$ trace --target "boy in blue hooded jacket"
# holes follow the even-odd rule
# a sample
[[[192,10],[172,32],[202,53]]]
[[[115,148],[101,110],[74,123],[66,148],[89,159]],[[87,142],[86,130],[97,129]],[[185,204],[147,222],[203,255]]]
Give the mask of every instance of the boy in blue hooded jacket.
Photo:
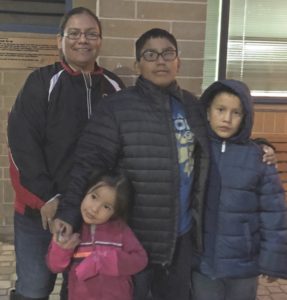
[[[262,274],[274,278],[287,278],[287,216],[284,191],[277,171],[274,165],[267,165],[262,162],[262,148],[256,144],[250,139],[253,122],[253,107],[249,88],[242,81],[232,80],[224,80],[213,83],[203,94],[201,100],[207,112],[211,142],[212,164],[210,169],[209,186],[205,211],[204,232],[204,251],[197,259],[197,270],[192,273],[193,300],[252,300],[256,299],[257,281],[258,275]]]

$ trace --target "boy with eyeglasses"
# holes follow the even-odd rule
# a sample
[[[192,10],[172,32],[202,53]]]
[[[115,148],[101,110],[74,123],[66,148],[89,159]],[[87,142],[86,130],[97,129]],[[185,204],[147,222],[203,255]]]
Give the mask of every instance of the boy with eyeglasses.
[[[176,38],[166,30],[154,28],[144,33],[136,42],[136,67],[140,74],[135,85],[106,98],[97,107],[79,142],[71,182],[68,190],[60,204],[55,223],[56,231],[61,232],[65,235],[71,234],[72,228],[76,231],[80,224],[80,204],[88,178],[92,171],[113,168],[118,168],[124,171],[134,186],[134,199],[129,223],[149,255],[149,266],[134,278],[135,290],[134,300],[154,299],[161,300],[190,300],[191,254],[195,251],[202,251],[202,220],[204,196],[209,166],[209,149],[205,116],[200,103],[192,94],[180,88],[175,80],[180,64]],[[195,239],[191,238],[191,230]]]
[[[116,167],[124,170],[134,186],[134,201],[129,223],[149,255],[149,267],[135,277],[135,300],[146,299],[150,289],[154,299],[189,299],[191,264],[191,227],[198,232],[197,240],[192,243],[194,247],[201,248],[201,212],[203,204],[204,188],[207,176],[209,156],[206,126],[200,104],[192,94],[181,89],[175,79],[180,65],[177,43],[173,35],[162,29],[151,29],[142,35],[136,42],[136,67],[140,74],[135,86],[128,88],[112,97],[107,97],[97,107],[81,138],[76,156],[76,160],[69,189],[60,205],[55,224],[57,230],[65,230],[68,235],[71,231],[70,223],[75,231],[80,227],[80,206],[87,179],[92,171]],[[191,226],[192,214],[196,222]]]

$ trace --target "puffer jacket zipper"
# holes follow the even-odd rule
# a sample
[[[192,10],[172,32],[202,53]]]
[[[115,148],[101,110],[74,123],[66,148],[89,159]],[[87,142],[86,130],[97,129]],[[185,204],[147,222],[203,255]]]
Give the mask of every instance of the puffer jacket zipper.
[[[216,233],[215,245],[213,257],[213,268],[211,274],[211,278],[214,279],[216,278],[218,271],[218,267],[219,261],[217,258],[217,252],[218,232],[218,224],[215,235]],[[221,143],[220,148],[220,153],[219,155],[218,166],[220,170],[222,168],[221,164],[222,160],[222,156],[226,151],[226,140],[223,140]],[[217,213],[219,214],[221,210],[219,205],[219,209]],[[220,199],[220,204],[221,202],[221,194],[219,195]]]
[[[175,193],[176,204],[175,205],[176,210],[174,214],[178,216],[175,221],[175,226],[174,230],[175,238],[173,245],[172,251],[170,252],[170,256],[167,261],[162,263],[162,265],[167,275],[169,272],[169,267],[171,263],[172,259],[174,255],[177,236],[178,227],[179,219],[179,197],[180,193],[179,189],[180,183],[180,177],[178,163],[177,164],[178,158],[178,152],[177,143],[174,130],[174,126],[172,118],[171,96],[167,94],[167,101],[163,101],[164,105],[163,106],[165,114],[165,116],[169,128],[170,138],[173,153],[175,153],[175,163],[174,172],[175,176],[173,177],[177,178]]]
[[[223,141],[221,147],[221,153],[224,153],[226,150],[226,141]]]
[[[91,224],[90,229],[90,230],[92,245],[93,250],[95,247],[95,236],[96,228],[96,224]]]

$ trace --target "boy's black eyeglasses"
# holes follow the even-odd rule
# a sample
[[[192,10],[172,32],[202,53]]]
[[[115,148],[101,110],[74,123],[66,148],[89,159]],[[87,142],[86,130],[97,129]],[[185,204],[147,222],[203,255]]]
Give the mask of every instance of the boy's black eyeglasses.
[[[79,30],[74,30],[63,34],[64,37],[66,37],[71,40],[79,40],[82,35],[83,34],[87,40],[97,40],[101,37],[99,33],[92,31],[82,32]]]
[[[172,49],[167,49],[161,52],[157,52],[156,50],[152,49],[146,49],[141,55],[140,57],[143,57],[145,61],[152,62],[156,61],[159,57],[160,56],[162,57],[164,61],[171,61],[175,60],[178,54],[176,50]]]

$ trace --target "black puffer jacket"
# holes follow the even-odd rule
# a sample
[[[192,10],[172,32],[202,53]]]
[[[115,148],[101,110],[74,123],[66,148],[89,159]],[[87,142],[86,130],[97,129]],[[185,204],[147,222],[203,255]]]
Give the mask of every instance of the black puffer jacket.
[[[87,122],[93,108],[103,96],[118,91],[124,86],[121,80],[114,74],[95,65],[95,72],[85,77],[82,73],[73,71],[64,63],[57,63],[35,70],[29,75],[13,106],[8,119],[8,135],[11,163],[10,167],[12,183],[15,190],[16,199],[15,206],[18,213],[37,214],[43,203],[57,194],[65,191],[71,169],[75,147],[78,139]]]
[[[167,264],[172,260],[177,234],[179,210],[179,177],[178,156],[174,130],[171,117],[170,96],[176,97],[183,103],[187,113],[187,119],[196,141],[194,156],[195,162],[195,177],[192,200],[194,219],[196,223],[193,227],[197,232],[197,246],[200,247],[201,241],[201,218],[206,179],[208,171],[209,158],[205,119],[202,113],[200,104],[191,93],[181,90],[175,82],[167,90],[162,90],[143,78],[139,78],[135,87],[129,88],[109,97],[99,105],[81,138],[76,153],[76,163],[72,173],[72,180],[70,187],[61,204],[58,217],[75,226],[79,226],[79,207],[87,179],[92,170],[117,167],[125,171],[132,182],[135,190],[134,204],[130,222],[132,228],[150,255],[150,262],[155,263]]]

